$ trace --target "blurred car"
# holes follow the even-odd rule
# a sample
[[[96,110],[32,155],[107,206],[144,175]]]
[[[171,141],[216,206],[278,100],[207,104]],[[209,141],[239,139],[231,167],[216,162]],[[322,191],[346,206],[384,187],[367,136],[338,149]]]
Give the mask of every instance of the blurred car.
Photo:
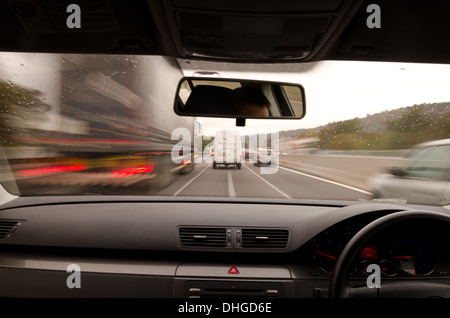
[[[252,158],[253,154],[253,151],[251,149],[247,148],[246,148],[244,152],[245,158],[245,159],[249,159]]]
[[[438,205],[442,206],[450,204],[450,139],[444,139],[418,144],[410,153],[405,164],[400,167],[392,167],[387,169],[389,173],[381,174],[371,180],[371,185],[373,189],[374,198],[393,198],[407,201],[408,203],[419,204]]]
[[[278,153],[270,149],[267,149],[259,148],[254,155],[254,164],[255,166],[266,165],[271,165]]]

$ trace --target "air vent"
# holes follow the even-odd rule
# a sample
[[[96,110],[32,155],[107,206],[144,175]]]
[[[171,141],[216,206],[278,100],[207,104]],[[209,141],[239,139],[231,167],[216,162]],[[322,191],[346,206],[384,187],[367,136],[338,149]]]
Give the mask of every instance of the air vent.
[[[226,247],[227,242],[226,241],[226,228],[213,228],[191,227],[180,227],[179,230],[180,241],[182,246],[187,247]]]
[[[244,228],[242,231],[242,248],[265,248],[282,249],[287,247],[289,236],[289,231],[285,229],[255,229]]]
[[[13,220],[0,220],[0,239],[4,239],[9,237],[21,223],[21,221]]]

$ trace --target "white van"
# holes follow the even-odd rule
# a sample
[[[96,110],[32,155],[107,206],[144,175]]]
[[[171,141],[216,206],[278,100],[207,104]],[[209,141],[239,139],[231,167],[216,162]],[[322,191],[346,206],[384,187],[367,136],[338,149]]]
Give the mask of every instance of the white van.
[[[242,145],[241,139],[239,134],[237,131],[229,130],[224,130],[220,131],[217,131],[214,142],[213,157],[213,169],[216,169],[217,165],[223,165],[226,167],[233,165],[240,169],[243,161],[244,161]]]

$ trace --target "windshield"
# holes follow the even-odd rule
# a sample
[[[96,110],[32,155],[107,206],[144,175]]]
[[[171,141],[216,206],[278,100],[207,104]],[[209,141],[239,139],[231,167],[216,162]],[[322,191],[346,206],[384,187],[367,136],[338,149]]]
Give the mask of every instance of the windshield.
[[[450,67],[442,65],[326,61],[318,63],[275,67],[205,63],[154,56],[0,53],[0,182],[9,193],[22,196],[51,195],[84,195],[88,194],[174,196],[349,200],[370,200],[375,198],[404,199],[411,203],[442,205],[448,204],[448,178],[441,175],[449,169],[448,146],[442,146],[433,152],[420,152],[418,157],[406,157],[418,143],[447,138],[450,132],[450,92],[446,86],[450,79]],[[185,117],[175,115],[174,104],[187,102],[196,82],[183,83],[177,91],[180,82],[184,76],[195,76],[197,72],[205,71],[206,66],[212,77],[269,80],[303,85],[306,93],[306,116],[300,120],[247,120],[245,127],[237,127],[234,119]],[[409,195],[411,186],[428,193],[433,192],[435,200],[425,202]],[[391,174],[389,167],[399,167],[409,173]]]

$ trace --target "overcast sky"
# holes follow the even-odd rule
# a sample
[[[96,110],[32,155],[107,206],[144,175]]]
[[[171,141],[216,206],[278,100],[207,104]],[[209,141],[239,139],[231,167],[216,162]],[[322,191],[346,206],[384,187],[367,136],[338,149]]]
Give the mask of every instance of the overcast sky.
[[[450,66],[437,64],[384,63],[376,62],[339,62],[327,61],[318,63],[308,71],[299,73],[272,73],[268,78],[303,84],[306,92],[306,117],[301,120],[248,120],[245,129],[237,129],[244,132],[264,131],[269,127],[274,130],[287,130],[301,128],[311,128],[326,124],[330,122],[365,116],[383,111],[422,103],[426,103],[450,101]],[[212,119],[201,118],[204,133],[214,134],[215,129],[229,129],[235,127],[235,120]],[[247,78],[253,76],[246,74]]]
[[[217,71],[220,77],[229,77],[299,83],[306,89],[306,117],[300,120],[247,120],[246,128],[237,128],[243,134],[251,134],[259,132],[267,132],[269,128],[273,131],[316,127],[330,122],[361,117],[387,110],[423,103],[443,102],[450,101],[450,65],[430,64],[365,62],[328,61],[315,63],[283,64],[273,64],[265,66],[260,64],[251,64],[217,63],[198,61],[187,61],[181,60],[179,62],[186,76],[192,76],[195,71]],[[23,85],[43,91],[50,80],[55,86],[61,79],[50,72],[57,56],[46,54],[28,54],[2,53],[0,72],[8,78],[16,78],[19,74]],[[201,118],[203,133],[214,135],[216,129],[236,129],[234,119],[211,119]],[[47,102],[53,103],[60,95],[47,96]],[[38,81],[35,76],[28,76],[29,71],[40,75]],[[241,72],[245,67],[245,73]]]

